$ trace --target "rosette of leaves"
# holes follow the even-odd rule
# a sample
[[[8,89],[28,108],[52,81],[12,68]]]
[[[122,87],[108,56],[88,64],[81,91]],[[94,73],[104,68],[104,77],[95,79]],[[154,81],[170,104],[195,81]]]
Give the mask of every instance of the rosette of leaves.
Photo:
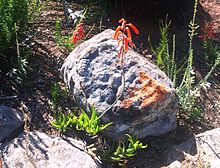
[[[61,112],[59,112],[57,116],[55,118],[51,123],[52,127],[53,126],[61,132],[66,132],[72,125],[72,124],[76,122],[77,118],[74,114],[69,114],[71,113],[65,114]]]
[[[75,123],[74,124],[76,125],[76,129],[79,130],[85,130],[88,134],[95,135],[99,132],[104,130],[107,127],[113,123],[114,122],[112,122],[105,124],[101,124],[99,118],[98,118],[96,109],[93,106],[91,109],[91,117],[89,117],[87,113],[83,110],[81,110],[82,113],[80,115],[77,119]]]
[[[132,136],[128,134],[125,135],[128,136],[128,141],[126,143],[122,141],[119,141],[119,144],[115,152],[114,151],[112,158],[111,156],[112,161],[117,161],[119,165],[120,166],[124,166],[124,165],[126,162],[128,158],[135,156],[138,149],[142,149],[147,148],[148,145],[143,145],[137,138],[137,137]]]
[[[77,130],[83,130],[87,132],[87,133],[91,135],[95,135],[99,132],[104,130],[107,127],[113,123],[111,122],[106,124],[102,124],[100,123],[100,119],[98,118],[96,109],[93,106],[91,109],[91,117],[89,117],[87,113],[83,110],[81,110],[81,114],[78,117],[73,114],[65,114],[61,112],[59,112],[57,116],[51,123],[55,128],[62,132],[66,132],[67,130],[73,126],[75,126]]]

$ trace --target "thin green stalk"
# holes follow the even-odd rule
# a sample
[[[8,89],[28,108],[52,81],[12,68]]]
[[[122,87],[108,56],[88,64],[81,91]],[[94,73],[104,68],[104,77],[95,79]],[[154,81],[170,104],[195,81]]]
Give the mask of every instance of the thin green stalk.
[[[124,92],[125,88],[125,80],[124,65],[123,59],[124,55],[124,52],[122,52],[120,59],[121,72],[122,80],[122,84],[120,88],[119,86],[119,93],[117,97],[113,103],[99,116],[95,121],[94,119],[94,122],[98,120],[107,112],[113,107],[122,96]]]
[[[210,76],[215,69],[220,63],[220,53],[217,53],[217,57],[214,64],[210,70],[204,78],[194,87],[194,91],[192,92],[197,93],[207,81]]]
[[[184,87],[182,86],[184,85],[188,85],[188,90],[190,93],[191,87],[191,75],[193,59],[193,49],[192,45],[193,37],[197,34],[196,31],[198,28],[199,27],[195,22],[197,11],[198,4],[198,0],[195,0],[193,16],[192,20],[190,21],[189,28],[190,28],[189,31],[189,48],[188,55],[189,53],[188,59],[187,66],[181,83],[179,87],[180,88]]]

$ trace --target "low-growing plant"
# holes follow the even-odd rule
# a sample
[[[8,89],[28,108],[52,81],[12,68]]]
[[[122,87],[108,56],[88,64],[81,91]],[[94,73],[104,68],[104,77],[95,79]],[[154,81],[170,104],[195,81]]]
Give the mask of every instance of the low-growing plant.
[[[138,149],[142,149],[147,148],[148,145],[143,145],[137,138],[137,136],[132,136],[128,134],[125,135],[129,138],[128,139],[126,142],[121,141],[120,140],[117,148],[114,153],[113,151],[113,156],[111,156],[112,161],[114,161],[118,162],[119,166],[124,166],[125,162],[126,164],[127,159],[136,155]]]
[[[58,114],[55,118],[51,123],[55,128],[62,132],[65,132],[70,128],[74,126],[78,130],[82,130],[86,132],[90,135],[95,135],[100,132],[104,130],[107,127],[112,124],[112,122],[105,124],[101,124],[99,118],[98,120],[97,112],[93,106],[91,109],[91,118],[82,108],[81,113],[78,117],[73,114],[67,113],[69,114],[65,114],[61,112],[58,113]]]
[[[216,58],[217,58],[218,54],[220,51],[220,47],[216,44],[215,43],[213,39],[215,36],[214,28],[214,24],[211,22],[206,22],[201,29],[201,34],[197,37],[202,40],[202,53],[203,51],[202,57],[205,61],[209,63],[210,66],[213,66],[214,63]],[[200,53],[199,55],[201,55]]]
[[[60,46],[64,46],[68,51],[72,51],[72,49],[73,49],[75,45],[71,42],[70,37],[67,35],[61,35],[61,23],[58,19],[56,22],[55,29],[55,37],[56,43]]]
[[[73,124],[76,125],[76,129],[79,130],[83,130],[87,132],[87,133],[91,135],[95,135],[99,132],[104,130],[107,127],[113,123],[113,122],[108,123],[104,125],[100,123],[100,120],[98,118],[97,112],[95,108],[93,106],[91,109],[91,116],[90,118],[84,110],[81,110],[81,114],[80,115],[77,119]]]
[[[51,92],[50,90],[51,97],[52,109],[56,110],[58,105],[58,100],[60,96],[60,87],[58,83],[54,83],[51,87]]]
[[[215,57],[213,62],[212,67],[205,77],[196,84],[196,78],[195,73],[193,68],[193,64],[194,52],[192,42],[193,44],[193,39],[197,34],[196,30],[200,27],[195,23],[197,11],[198,1],[199,0],[195,0],[194,8],[193,17],[189,25],[189,43],[188,56],[185,68],[183,71],[183,75],[182,79],[175,79],[181,76],[179,72],[182,72],[182,67],[177,70],[176,65],[174,58],[175,52],[175,36],[173,36],[173,50],[171,55],[169,52],[169,48],[167,32],[171,22],[165,21],[160,27],[161,39],[159,45],[155,49],[151,46],[153,53],[156,54],[157,58],[156,62],[158,66],[160,66],[175,84],[175,81],[181,81],[180,85],[176,86],[175,85],[179,99],[179,101],[181,108],[181,112],[188,115],[192,119],[200,119],[202,115],[202,110],[197,103],[197,98],[199,95],[201,88],[207,86],[207,81],[212,72],[213,72],[220,63],[219,52],[217,49],[210,49]],[[213,36],[212,32],[203,36],[206,40]]]
[[[72,123],[75,122],[76,118],[75,116],[69,113],[67,114],[61,113],[63,112],[58,112],[58,113],[54,120],[52,120],[51,125],[53,126],[61,132],[63,133],[67,131],[71,126]]]
[[[155,49],[152,45],[150,41],[150,36],[148,39],[149,44],[154,55],[156,55],[156,63],[167,75],[173,82],[175,86],[176,81],[177,69],[176,70],[175,57],[175,35],[173,35],[172,44],[172,52],[170,52],[170,47],[168,37],[168,31],[171,24],[171,21],[168,21],[168,17],[166,17],[165,21],[160,21],[160,27],[159,25],[160,33],[160,42],[159,44]]]
[[[12,78],[17,78],[18,82],[21,78],[21,75],[25,75],[27,63],[25,56],[22,52],[23,50],[19,50],[19,55],[17,55],[16,50],[17,46],[20,45],[20,42],[25,33],[27,29],[28,23],[33,19],[35,15],[34,13],[37,11],[39,12],[41,8],[40,9],[42,3],[38,0],[0,0],[0,60],[2,64],[4,64],[5,65],[0,67],[0,76],[3,75],[1,76],[9,75],[14,77]]]
[[[51,95],[51,103],[52,109],[53,111],[57,111],[58,107],[58,100],[62,98],[65,98],[63,99],[67,98],[68,94],[68,92],[66,88],[62,90],[60,85],[58,84],[60,83],[54,83],[51,87],[50,93]]]

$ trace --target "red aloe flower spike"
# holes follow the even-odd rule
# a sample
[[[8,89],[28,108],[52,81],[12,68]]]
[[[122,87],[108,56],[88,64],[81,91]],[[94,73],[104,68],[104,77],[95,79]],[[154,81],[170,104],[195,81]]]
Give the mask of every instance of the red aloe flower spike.
[[[124,51],[127,52],[128,50],[128,38],[126,36],[124,39]]]
[[[121,29],[124,30],[126,25],[126,23],[125,19],[122,23]]]
[[[128,43],[130,44],[131,48],[133,48],[133,44],[131,39],[129,37],[128,39]]]
[[[130,23],[127,25],[131,28],[132,28],[133,31],[137,34],[139,34],[139,30],[131,23]]]
[[[117,33],[121,30],[121,26],[118,26],[114,34],[113,38],[116,39],[116,37]]]
[[[120,31],[118,31],[115,37],[116,40],[118,40],[119,36],[122,32]]]
[[[123,18],[119,20],[120,25],[125,19]]]
[[[127,33],[127,36],[130,40],[131,38],[131,33],[129,27],[126,27],[125,29]]]

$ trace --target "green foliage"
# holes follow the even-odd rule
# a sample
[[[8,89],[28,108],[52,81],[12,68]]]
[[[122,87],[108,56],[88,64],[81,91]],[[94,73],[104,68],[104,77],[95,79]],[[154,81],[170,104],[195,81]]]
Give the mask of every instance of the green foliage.
[[[76,118],[74,115],[70,114],[65,115],[64,113],[60,112],[59,112],[57,116],[55,118],[51,123],[52,127],[53,126],[61,132],[66,132],[71,126],[71,124],[75,122]]]
[[[28,0],[28,10],[29,8],[28,13],[28,20],[31,21],[35,18],[37,17],[37,16],[40,12],[44,6],[44,4],[46,4],[48,0],[45,0],[47,1],[43,4],[39,1],[41,0]]]
[[[16,81],[17,80],[20,81],[20,76],[25,74],[26,72],[27,62],[25,56],[22,52],[23,50],[18,50],[19,42],[23,35],[27,29],[28,23],[34,16],[33,12],[34,14],[37,10],[39,12],[41,4],[39,0],[0,0],[0,60],[3,60],[3,64],[5,65],[0,67],[0,72],[4,72],[3,75],[7,74],[11,69],[12,71],[13,72],[9,74],[14,76],[12,77],[17,77]],[[18,51],[20,55],[17,55]],[[16,52],[16,47],[17,48],[17,54]],[[7,69],[7,71],[4,70]]]
[[[196,98],[200,95],[200,91],[202,87],[206,86],[207,82],[208,79],[217,66],[220,64],[220,53],[216,51],[215,52],[216,57],[214,65],[212,67],[205,77],[197,84],[195,84],[195,74],[193,70],[193,54],[194,56],[192,44],[193,37],[197,34],[196,31],[197,30],[199,26],[195,23],[195,19],[197,11],[198,0],[195,0],[194,11],[193,17],[192,20],[189,25],[189,40],[190,38],[189,45],[189,50],[188,54],[189,54],[187,62],[187,67],[186,67],[182,81],[179,87],[177,87],[177,93],[179,97],[180,104],[183,112],[187,112],[189,113],[191,118],[194,119],[199,119],[201,116],[202,111],[198,105],[197,106]]]
[[[209,66],[213,66],[213,65],[215,61],[218,57],[218,55],[220,52],[220,47],[216,44],[210,40],[206,39],[208,40],[204,40],[203,43],[204,52],[203,56],[204,60],[208,62],[211,65]]]
[[[57,109],[58,104],[58,100],[60,96],[60,87],[58,83],[54,83],[51,87],[51,92],[50,90],[51,94],[51,99],[52,107],[53,109]]]
[[[21,57],[20,52],[21,54],[20,49],[20,47],[18,41],[17,27],[16,22],[14,26],[14,27],[16,31],[15,32],[16,47],[17,53],[17,60],[16,64],[12,70],[10,71],[10,75],[15,78],[13,79],[18,83],[20,83],[25,75],[27,74],[27,70],[28,64],[26,57],[25,52],[23,52],[23,57]]]
[[[79,130],[83,130],[87,132],[87,133],[91,135],[95,135],[99,132],[104,130],[107,127],[113,123],[111,122],[104,125],[100,124],[100,120],[98,119],[97,112],[93,106],[91,109],[91,115],[90,119],[89,117],[85,111],[84,110],[80,111],[82,112],[81,114],[76,121],[76,123],[73,123],[76,125],[76,129]]]
[[[164,22],[162,20],[160,23],[160,36],[161,36],[159,45],[154,49],[150,42],[150,37],[148,40],[151,47],[151,49],[156,56],[156,63],[168,76],[173,82],[175,85],[176,80],[177,70],[176,71],[176,66],[174,58],[175,54],[175,35],[173,35],[172,53],[170,53],[169,49],[168,30],[171,24],[171,21],[168,21],[168,20],[167,16]]]
[[[14,24],[16,24],[18,28],[19,35],[26,29],[28,20],[28,1],[26,0],[0,0],[0,45],[0,51],[4,51],[7,48],[12,45],[15,45],[15,34],[16,30],[15,29]]]
[[[72,51],[76,45],[71,41],[71,37],[74,32],[77,28],[78,25],[83,22],[84,19],[87,12],[87,7],[86,7],[84,12],[80,18],[75,24],[75,28],[72,32],[71,30],[71,35],[67,34],[69,35],[62,35],[61,32],[61,22],[58,20],[56,20],[55,28],[55,32],[54,32],[56,43],[60,46],[61,46],[65,47],[68,51]]]
[[[55,31],[55,35],[56,43],[60,46],[64,46],[68,51],[72,51],[75,45],[70,41],[70,36],[61,35],[61,23],[58,19],[56,22]]]
[[[193,86],[195,83],[195,74],[193,70],[192,63],[193,65],[193,51],[192,42],[193,38],[196,34],[196,30],[197,30],[199,26],[195,23],[195,19],[197,11],[198,0],[195,0],[194,11],[192,20],[190,21],[189,28],[189,47],[187,64],[182,81],[179,87],[177,87],[177,93],[179,97],[180,104],[183,111],[187,111],[190,113],[194,112],[192,111],[197,111],[198,107],[196,103],[196,98],[194,93],[193,92]]]
[[[87,113],[83,110],[81,110],[81,114],[78,117],[73,114],[68,114],[66,115],[61,112],[58,113],[58,115],[51,123],[53,126],[62,132],[66,132],[70,127],[75,126],[77,130],[83,130],[87,132],[87,133],[91,135],[95,135],[100,132],[104,130],[107,127],[112,124],[112,122],[105,124],[106,125],[101,124],[99,118],[98,120],[97,112],[93,106],[91,109],[91,117],[89,117]]]
[[[119,141],[118,147],[117,148],[115,152],[114,151],[112,158],[111,156],[112,161],[117,161],[120,166],[124,166],[125,161],[129,158],[135,156],[138,149],[142,149],[147,148],[147,145],[143,145],[137,138],[137,137],[132,136],[128,134],[125,135],[129,137],[128,138],[127,142]]]
[[[58,100],[61,98],[67,98],[68,94],[68,93],[67,89],[63,90],[61,88],[59,84],[58,83],[54,83],[51,87],[50,94],[51,92],[51,98],[52,108],[54,111],[57,110],[58,106]]]
[[[189,25],[189,43],[188,56],[186,64],[186,67],[184,71],[183,78],[179,81],[181,81],[180,85],[176,87],[177,93],[179,98],[179,102],[181,107],[181,112],[187,113],[191,119],[200,119],[202,115],[202,109],[198,105],[196,100],[200,93],[201,88],[206,86],[208,78],[215,69],[220,63],[220,56],[218,47],[213,47],[211,44],[205,43],[205,47],[207,52],[204,53],[205,57],[211,58],[211,54],[214,60],[212,66],[212,67],[205,77],[196,84],[195,79],[195,73],[193,69],[193,62],[194,52],[192,44],[193,39],[197,32],[196,32],[199,27],[195,22],[197,12],[198,0],[195,0],[193,17]],[[179,72],[182,72],[181,69],[177,70],[176,64],[174,59],[175,51],[175,35],[173,36],[173,40],[172,53],[169,52],[168,30],[170,26],[171,22],[166,19],[165,22],[161,22],[160,27],[160,31],[161,37],[159,45],[154,49],[150,43],[153,53],[157,56],[156,63],[168,76],[175,84],[176,78],[180,76]]]

